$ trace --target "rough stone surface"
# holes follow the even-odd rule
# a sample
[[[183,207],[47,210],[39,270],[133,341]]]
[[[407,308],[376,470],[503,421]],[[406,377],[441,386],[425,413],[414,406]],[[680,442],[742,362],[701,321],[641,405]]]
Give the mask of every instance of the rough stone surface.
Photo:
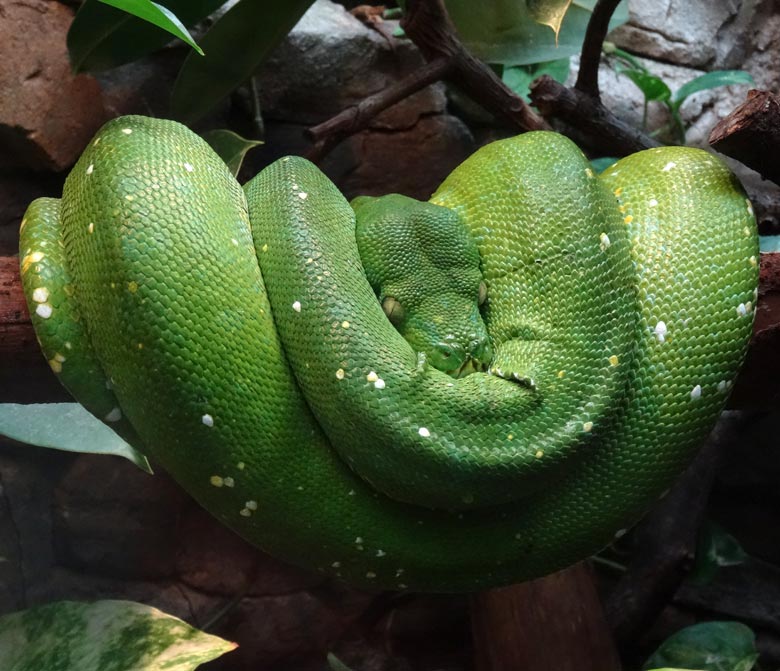
[[[72,17],[72,11],[62,4],[48,0],[0,0],[0,90],[3,94],[0,98],[0,168],[19,167],[53,170],[63,170],[73,163],[91,136],[107,118],[101,99],[99,86],[93,78],[85,75],[73,76],[70,71],[65,39]]]
[[[643,0],[629,0],[629,22],[611,33],[610,40],[632,52],[659,60],[694,67],[710,66],[706,69],[717,69],[731,68],[742,60],[749,37],[748,30],[752,19],[755,15],[758,0],[724,0],[716,2],[709,0],[661,0],[654,2]]]
[[[366,97],[383,89],[420,65],[424,61],[410,41],[389,41],[354,18],[341,6],[329,0],[317,0],[258,73],[262,107],[268,118],[306,125],[315,124],[338,113]],[[375,119],[371,124],[383,128],[409,128],[424,114],[443,113],[446,103],[443,86],[433,86],[398,104]]]

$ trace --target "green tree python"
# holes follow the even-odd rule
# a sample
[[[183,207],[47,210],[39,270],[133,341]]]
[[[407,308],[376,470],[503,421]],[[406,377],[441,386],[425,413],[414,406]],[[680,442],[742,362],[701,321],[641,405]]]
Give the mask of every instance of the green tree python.
[[[750,336],[757,291],[757,237],[753,210],[739,184],[720,160],[701,150],[679,147],[655,148],[624,158],[598,176],[575,144],[553,132],[534,132],[486,145],[455,169],[426,204],[396,195],[347,201],[316,167],[300,157],[282,157],[241,188],[217,155],[194,133],[172,121],[127,116],[107,123],[90,143],[66,180],[61,199],[36,199],[22,222],[20,258],[24,289],[43,352],[62,382],[85,407],[162,466],[211,513],[246,539],[280,558],[367,587],[436,591],[468,591],[538,577],[599,551],[663,495],[710,430],[727,397]]]

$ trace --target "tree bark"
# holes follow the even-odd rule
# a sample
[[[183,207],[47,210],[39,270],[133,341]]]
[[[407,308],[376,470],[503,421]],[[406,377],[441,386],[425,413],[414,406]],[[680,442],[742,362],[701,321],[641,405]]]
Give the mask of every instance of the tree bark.
[[[508,587],[490,590],[474,595],[471,601],[471,613],[475,650],[475,671],[619,671],[620,663],[594,583],[592,571],[586,563],[579,563],[567,569],[540,579]]]

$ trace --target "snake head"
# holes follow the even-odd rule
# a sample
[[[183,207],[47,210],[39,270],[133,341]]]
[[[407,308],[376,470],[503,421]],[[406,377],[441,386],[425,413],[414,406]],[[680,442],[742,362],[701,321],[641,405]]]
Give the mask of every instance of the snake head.
[[[487,286],[482,277],[477,246],[457,213],[446,208],[394,194],[377,198],[361,197],[351,203],[356,214],[356,237],[364,269],[388,319],[416,351],[424,353],[431,366],[457,376],[487,368],[494,352],[479,308],[487,300]]]

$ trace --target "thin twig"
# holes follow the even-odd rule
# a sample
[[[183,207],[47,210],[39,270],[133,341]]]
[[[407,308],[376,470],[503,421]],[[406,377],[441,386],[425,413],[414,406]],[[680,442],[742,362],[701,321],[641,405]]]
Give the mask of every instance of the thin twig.
[[[392,86],[364,99],[360,103],[345,110],[322,123],[307,130],[305,135],[315,143],[313,148],[308,152],[307,157],[314,162],[318,161],[343,139],[366,128],[379,113],[416,92],[441,79],[450,66],[449,59],[439,58],[425,64],[420,68]]]
[[[582,46],[578,76],[574,88],[583,93],[588,95],[596,101],[600,101],[600,95],[598,81],[598,73],[603,43],[608,31],[611,18],[620,0],[598,0],[589,20]]]
[[[504,84],[488,66],[474,57],[460,41],[442,0],[408,0],[406,11],[401,22],[406,34],[419,49],[426,61],[423,66],[386,90],[364,99],[359,104],[308,130],[307,134],[315,143],[306,156],[313,161],[319,161],[337,144],[351,135],[369,126],[374,117],[387,108],[438,80],[445,79],[497,117],[520,131],[549,129],[547,122],[533,111],[523,100]]]

